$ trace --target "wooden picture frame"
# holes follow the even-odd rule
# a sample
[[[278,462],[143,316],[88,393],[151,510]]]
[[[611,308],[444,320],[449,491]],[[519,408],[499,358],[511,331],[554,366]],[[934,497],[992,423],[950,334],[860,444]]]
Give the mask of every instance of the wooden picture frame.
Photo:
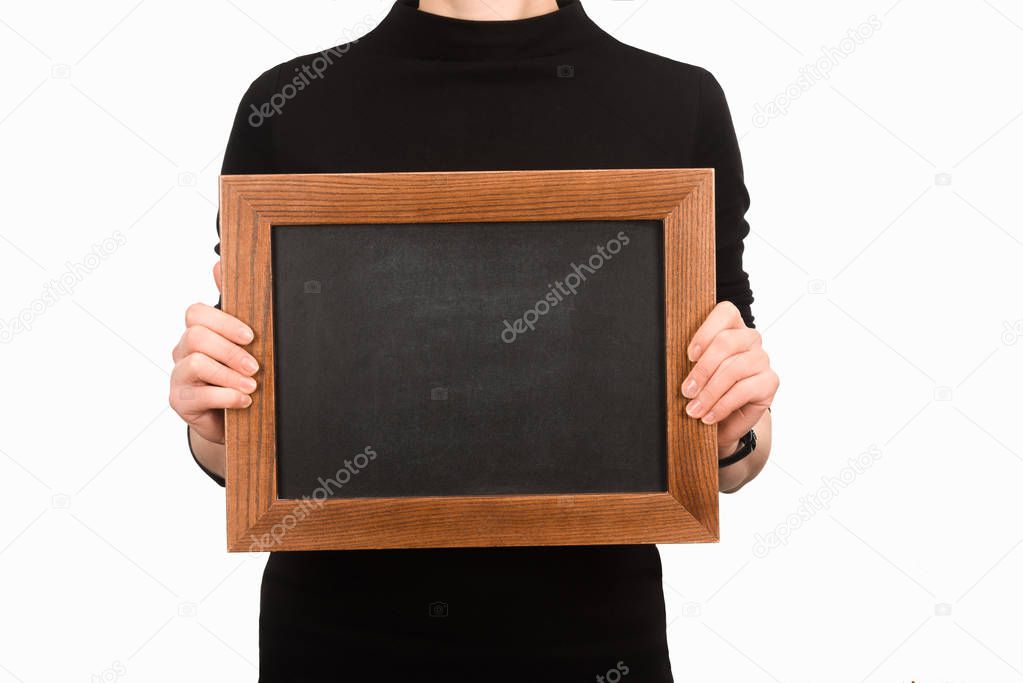
[[[353,174],[247,175],[221,176],[220,189],[224,310],[250,325],[256,336],[248,348],[260,364],[259,385],[249,409],[226,411],[226,474],[228,550],[239,551],[712,542],[719,540],[716,428],[685,416],[680,386],[691,365],[685,353],[687,342],[716,303],[714,240],[714,178],[712,169],[642,169],[626,170],[451,172]],[[271,226],[601,220],[663,220],[664,249],[667,487],[665,492],[555,495],[501,495],[370,498],[328,498],[315,505],[277,496]]]

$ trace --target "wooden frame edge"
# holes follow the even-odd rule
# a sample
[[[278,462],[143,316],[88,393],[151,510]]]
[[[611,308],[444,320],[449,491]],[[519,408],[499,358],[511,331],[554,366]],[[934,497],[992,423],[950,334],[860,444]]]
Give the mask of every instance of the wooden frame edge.
[[[559,545],[651,542],[716,542],[719,537],[715,432],[712,428],[684,416],[679,384],[691,366],[679,341],[689,338],[716,302],[713,290],[694,284],[714,280],[714,183],[711,169],[644,169],[596,171],[525,171],[277,176],[222,176],[221,185],[222,257],[225,261],[224,310],[242,312],[235,282],[256,282],[265,271],[261,300],[248,301],[248,321],[257,335],[250,350],[261,362],[263,377],[247,411],[228,411],[226,425],[227,442],[235,447],[227,465],[228,543],[229,551],[326,549],[331,548],[453,547],[523,545]],[[597,220],[657,219],[665,222],[665,300],[697,308],[677,317],[684,325],[667,328],[674,312],[666,310],[668,438],[668,491],[664,493],[525,496],[485,496],[391,499],[329,499],[315,512],[340,545],[324,539],[313,527],[288,524],[298,501],[276,499],[276,439],[260,427],[259,415],[274,417],[272,296],[269,241],[271,225],[332,223],[327,201],[318,195],[335,181],[357,195],[371,189],[388,196],[400,191],[400,180],[410,180],[438,191],[448,179],[478,180],[486,186],[476,199],[492,200],[497,180],[560,177],[558,187],[586,188],[585,179],[613,173],[646,180],[657,179],[679,196],[650,215],[651,197],[636,199],[625,216],[590,217]],[[387,533],[387,541],[351,537],[343,531],[357,518],[364,528],[373,528],[370,516],[417,515],[425,524],[413,533],[394,525],[376,524],[376,528]],[[634,511],[642,523],[603,533],[599,539],[581,528],[607,518],[595,505]],[[429,222],[436,219],[436,207],[426,206],[388,214],[368,212],[366,222]],[[464,524],[464,515],[485,517],[455,541],[445,541],[436,530]],[[298,210],[295,205],[303,183],[316,185],[313,209]],[[287,526],[287,533],[268,547],[253,541]],[[690,303],[669,295],[669,286],[696,298]],[[510,220],[517,215],[514,206],[508,215],[491,214],[491,221]],[[563,529],[555,529],[545,520],[558,513]],[[589,184],[612,196],[622,188]],[[547,528],[542,540],[524,529]],[[669,258],[669,229],[674,230],[675,246]],[[540,207],[529,220],[544,220]],[[338,515],[349,521],[339,527]]]

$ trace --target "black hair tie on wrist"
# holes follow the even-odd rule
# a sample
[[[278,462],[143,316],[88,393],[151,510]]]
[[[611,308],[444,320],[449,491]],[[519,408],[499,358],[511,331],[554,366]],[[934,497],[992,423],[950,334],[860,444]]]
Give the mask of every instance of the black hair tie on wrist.
[[[756,435],[752,428],[748,433],[742,436],[739,441],[739,448],[735,453],[719,460],[719,468],[724,468],[739,462],[744,459],[754,451],[756,447]]]

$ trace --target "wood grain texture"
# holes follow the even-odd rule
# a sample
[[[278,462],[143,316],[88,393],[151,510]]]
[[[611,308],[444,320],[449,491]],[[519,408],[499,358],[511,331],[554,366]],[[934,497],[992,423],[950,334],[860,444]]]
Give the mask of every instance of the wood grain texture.
[[[260,363],[259,385],[249,409],[226,411],[228,547],[231,551],[704,542],[718,540],[716,429],[686,417],[679,386],[691,366],[684,352],[689,339],[716,302],[713,171],[708,169],[611,170],[224,176],[220,179],[224,310],[250,324],[256,335],[249,349]],[[577,220],[659,220],[664,222],[664,268],[667,411],[667,493],[334,499],[297,501],[277,499],[272,286],[270,239],[271,226]]]

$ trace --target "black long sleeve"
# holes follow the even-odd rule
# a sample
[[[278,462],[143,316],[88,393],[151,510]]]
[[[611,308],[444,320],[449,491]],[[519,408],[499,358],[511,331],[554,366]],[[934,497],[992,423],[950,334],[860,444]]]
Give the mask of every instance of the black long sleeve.
[[[753,296],[748,275],[743,268],[744,240],[750,229],[745,217],[750,205],[750,197],[745,185],[742,161],[735,130],[723,90],[717,80],[708,72],[704,72],[700,95],[699,132],[693,157],[693,167],[715,168],[717,293],[718,301],[729,301],[736,305],[748,326],[753,326],[752,304]]]

